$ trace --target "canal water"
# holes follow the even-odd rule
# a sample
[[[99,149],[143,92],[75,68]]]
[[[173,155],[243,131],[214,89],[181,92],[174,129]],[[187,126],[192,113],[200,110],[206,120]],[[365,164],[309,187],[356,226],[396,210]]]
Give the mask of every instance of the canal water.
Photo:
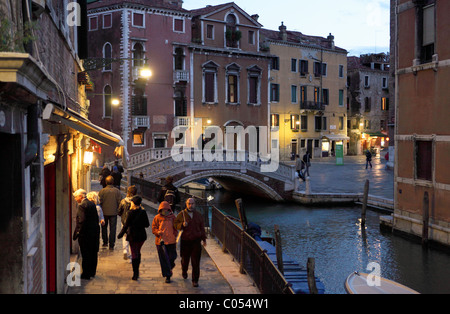
[[[401,283],[421,293],[428,294],[450,294],[450,256],[448,252],[435,249],[423,249],[420,243],[393,234],[389,232],[381,232],[379,225],[379,216],[384,214],[369,210],[366,215],[366,227],[362,230],[360,222],[360,207],[308,207],[297,204],[279,204],[249,196],[243,196],[230,192],[222,191],[207,191],[206,195],[215,198],[210,202],[220,209],[235,217],[239,217],[234,203],[235,199],[242,197],[248,221],[257,223],[266,231],[273,234],[274,224],[280,225],[283,252],[305,266],[309,256],[315,258],[315,273],[324,284],[326,294],[345,294],[344,283],[347,276],[355,271],[369,273],[378,270],[372,266],[377,267],[382,277]]]

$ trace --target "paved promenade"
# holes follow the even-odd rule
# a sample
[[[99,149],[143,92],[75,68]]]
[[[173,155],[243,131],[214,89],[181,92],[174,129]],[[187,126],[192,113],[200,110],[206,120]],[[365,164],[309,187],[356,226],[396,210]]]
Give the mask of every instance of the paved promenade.
[[[168,285],[162,275],[155,244],[155,238],[149,227],[147,231],[148,238],[141,250],[142,260],[140,267],[140,278],[136,281],[131,280],[132,274],[132,267],[130,262],[123,259],[122,240],[117,240],[113,251],[108,248],[100,247],[97,271],[95,278],[88,280],[81,280],[81,286],[69,288],[68,294],[234,294],[259,294],[258,290],[247,275],[239,274],[239,267],[229,254],[222,253],[221,248],[215,240],[210,238],[207,241],[207,245],[202,254],[199,287],[192,287],[191,278],[191,266],[188,271],[188,279],[183,279],[181,275],[181,259],[177,250],[178,256],[171,281]],[[156,205],[144,200],[144,206],[151,222],[156,214],[154,209]],[[92,181],[92,190],[100,190],[98,182]],[[117,234],[121,228],[120,219],[118,219]]]
[[[328,157],[320,159],[316,158],[311,160],[310,175],[310,184],[312,193],[363,193],[366,179],[370,180],[369,194],[389,199],[393,199],[394,195],[393,187],[394,177],[394,173],[393,169],[385,169],[386,161],[382,158],[376,157],[372,159],[372,168],[365,169],[365,156],[344,156],[344,165],[336,165],[336,161],[334,157]],[[305,182],[300,180],[299,190],[305,190]],[[290,164],[294,164],[292,161]]]

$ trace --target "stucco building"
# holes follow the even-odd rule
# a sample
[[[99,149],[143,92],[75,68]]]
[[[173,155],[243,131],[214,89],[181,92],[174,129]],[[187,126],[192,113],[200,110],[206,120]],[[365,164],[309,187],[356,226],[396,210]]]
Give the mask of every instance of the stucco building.
[[[348,115],[350,128],[349,126],[348,133],[350,139],[349,154],[354,155],[359,155],[364,153],[368,149],[379,154],[380,151],[388,147],[390,139],[388,134],[389,114],[390,107],[394,105],[390,97],[389,86],[390,80],[389,73],[390,69],[389,64],[389,56],[383,53],[378,54],[369,54],[358,57],[353,56],[348,58],[348,73],[347,77],[348,87],[349,109]]]
[[[289,160],[292,154],[302,155],[308,151],[315,157],[330,156],[334,154],[336,143],[342,143],[346,155],[348,142],[347,131],[347,109],[346,105],[347,91],[346,86],[347,64],[347,51],[334,45],[334,37],[330,34],[327,38],[306,35],[299,32],[291,31],[282,23],[278,31],[263,29],[261,33],[261,46],[272,55],[271,70],[269,80],[271,127],[279,129],[280,139],[280,160]]]

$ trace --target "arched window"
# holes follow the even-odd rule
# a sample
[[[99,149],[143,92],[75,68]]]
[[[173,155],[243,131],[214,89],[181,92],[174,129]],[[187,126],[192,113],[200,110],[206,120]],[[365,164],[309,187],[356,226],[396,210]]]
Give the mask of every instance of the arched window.
[[[112,58],[112,47],[110,43],[106,43],[103,48],[103,57],[105,60],[107,64],[104,66],[103,71],[111,71],[112,69],[112,63],[110,62]]]
[[[133,66],[136,67],[140,67],[144,66],[145,62],[145,55],[143,46],[139,43],[137,43],[134,45],[133,56]]]
[[[112,103],[111,105],[112,99],[112,90],[110,85],[106,85],[104,88],[103,93],[104,108],[104,112],[103,117],[112,117]]]
[[[237,19],[235,15],[233,14],[229,14],[226,18],[226,34],[225,32],[226,40],[226,45],[227,47],[236,48],[238,47],[238,44],[241,37],[241,32],[237,29],[236,24],[237,26]]]

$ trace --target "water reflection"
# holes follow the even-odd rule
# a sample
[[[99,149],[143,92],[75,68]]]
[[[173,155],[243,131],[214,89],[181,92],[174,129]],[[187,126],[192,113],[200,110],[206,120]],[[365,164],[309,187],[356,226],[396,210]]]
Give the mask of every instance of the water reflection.
[[[314,257],[316,261],[316,275],[323,281],[327,294],[336,294],[345,293],[344,282],[347,276],[354,271],[369,272],[374,268],[367,269],[369,263],[379,263],[381,276],[401,283],[421,293],[450,293],[450,253],[434,250],[423,250],[420,244],[388,233],[381,232],[379,228],[379,213],[367,210],[365,227],[361,228],[360,207],[345,207],[311,208],[294,204],[280,204],[224,191],[218,191],[206,194],[214,198],[211,202],[219,208],[234,216],[238,217],[234,202],[236,198],[242,197],[248,220],[259,224],[265,230],[272,234],[275,223],[280,226],[282,239],[283,251],[305,266],[308,257]]]

